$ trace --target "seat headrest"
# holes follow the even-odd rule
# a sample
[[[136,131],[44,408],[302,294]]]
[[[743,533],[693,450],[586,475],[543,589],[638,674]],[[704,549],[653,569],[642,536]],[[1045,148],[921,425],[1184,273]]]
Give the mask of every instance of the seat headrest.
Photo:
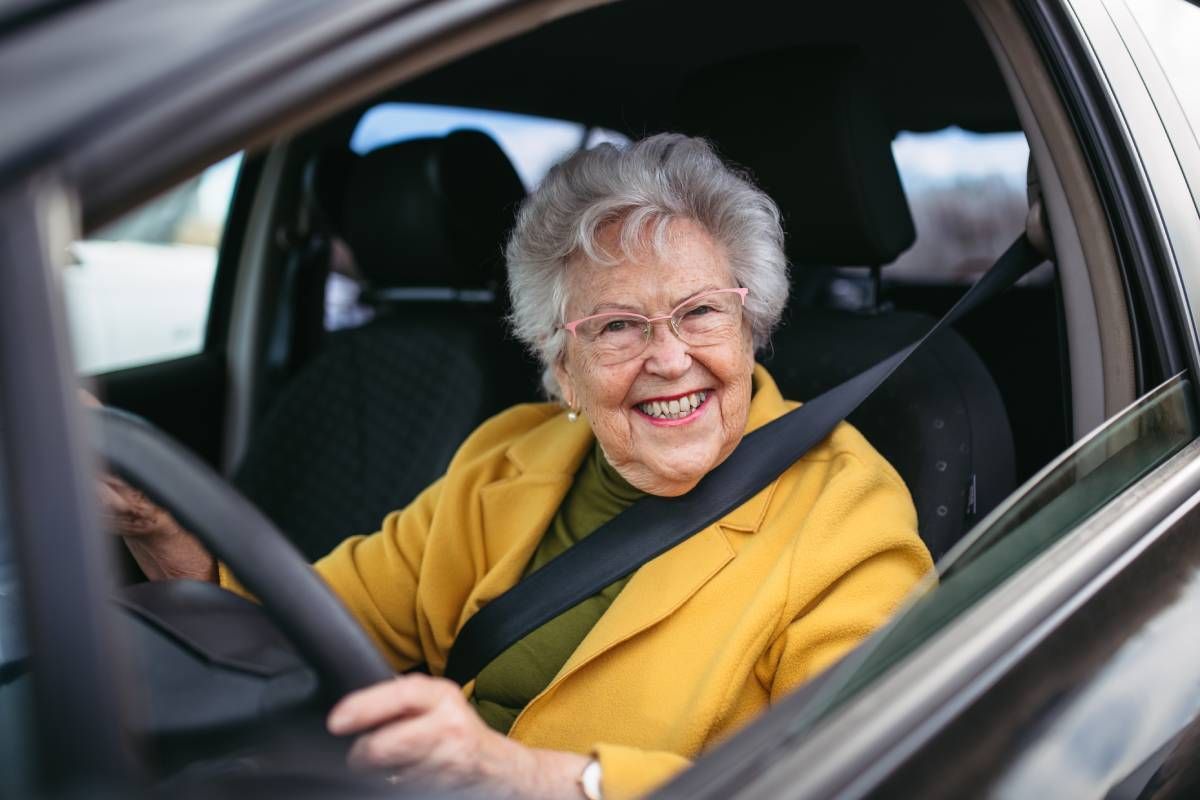
[[[915,240],[914,225],[891,150],[892,131],[867,90],[856,53],[845,48],[784,50],[706,69],[685,83],[677,108],[676,122],[688,132],[708,137],[725,157],[748,169],[758,184],[776,201],[784,215],[788,257],[795,265],[874,266],[891,262]]]
[[[358,269],[371,289],[426,286],[465,288],[496,286],[503,278],[503,244],[525,190],[509,159],[492,138],[477,130],[456,130],[443,137],[411,139],[376,150],[353,160],[341,192],[342,202],[333,217],[340,233],[353,252]]]

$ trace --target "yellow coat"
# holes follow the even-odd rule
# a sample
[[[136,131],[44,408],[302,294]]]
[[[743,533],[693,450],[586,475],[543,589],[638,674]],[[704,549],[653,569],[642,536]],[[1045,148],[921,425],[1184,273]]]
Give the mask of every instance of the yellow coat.
[[[605,798],[617,800],[651,790],[701,752],[830,664],[885,620],[932,563],[918,536],[915,510],[901,478],[853,427],[846,423],[762,492],[715,524],[641,567],[546,689],[518,715],[509,736],[529,746],[596,754],[602,763]],[[483,424],[460,448],[446,474],[407,507],[387,516],[379,533],[347,540],[315,566],[400,671],[426,662],[434,675],[442,673],[453,639],[471,614],[517,582],[594,440],[586,421],[571,423],[555,404],[518,405]],[[766,371],[757,366],[747,431],[797,406],[784,400]]]

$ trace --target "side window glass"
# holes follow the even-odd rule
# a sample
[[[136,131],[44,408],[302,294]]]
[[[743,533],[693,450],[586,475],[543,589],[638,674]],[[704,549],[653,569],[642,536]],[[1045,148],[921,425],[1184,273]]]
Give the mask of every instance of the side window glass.
[[[900,306],[933,287],[959,289],[977,280],[1025,227],[1026,201],[1026,172],[1031,152],[1023,132],[974,133],[955,126],[928,132],[901,131],[892,142],[892,150],[918,238],[890,264],[866,264],[862,266],[885,266],[882,275],[888,296],[896,296]],[[873,292],[865,269],[839,269],[828,289],[828,305],[855,309],[869,306]],[[1049,282],[1052,274],[1048,264],[1025,278],[1025,282]]]
[[[915,298],[919,307],[928,302],[932,290],[960,290],[978,279],[1023,229],[1028,208],[1026,183],[1029,154],[1028,142],[1022,132],[975,133],[955,126],[928,132],[901,131],[892,142],[892,152],[913,219],[916,237],[912,246],[888,264],[835,269],[821,303],[856,311],[873,305],[875,292],[866,267],[881,267],[886,297],[907,308]],[[1052,267],[1045,265],[1023,279],[1024,285],[1051,283]]]
[[[70,332],[78,370],[89,375],[192,355],[203,349],[219,247],[241,161],[240,153],[217,163],[188,181],[71,246],[72,263],[64,270],[63,279]]]
[[[1024,227],[1027,210],[1026,181],[1029,147],[1022,132],[980,134],[953,127],[928,133],[901,132],[893,142],[893,154],[912,213],[917,236],[913,245],[885,269],[885,278],[894,282],[952,284],[969,284],[979,278]]]
[[[576,122],[480,109],[409,103],[384,103],[369,109],[360,120],[350,140],[350,148],[359,156],[388,145],[414,138],[445,135],[456,129],[477,129],[489,134],[507,154],[527,191],[533,190],[555,163],[580,147],[592,147],[604,142],[620,144],[629,140],[620,133]],[[326,288],[326,329],[334,330],[361,325],[372,317],[372,309],[359,302],[359,284],[355,277],[352,254],[339,242],[335,242],[333,266]]]
[[[844,702],[934,636],[956,618],[1164,461],[1198,436],[1198,423],[1192,408],[1192,390],[1189,380],[1178,376],[1147,395],[1043,470],[970,533],[966,539],[940,563],[940,583],[911,605],[874,639],[864,658],[842,674],[807,708],[812,722]]]
[[[393,143],[425,136],[441,136],[461,128],[472,128],[484,131],[494,138],[510,159],[527,190],[536,185],[555,162],[584,144],[589,129],[581,123],[490,110],[405,103],[385,103],[370,109],[364,114],[352,136],[350,144],[352,150],[360,155]]]

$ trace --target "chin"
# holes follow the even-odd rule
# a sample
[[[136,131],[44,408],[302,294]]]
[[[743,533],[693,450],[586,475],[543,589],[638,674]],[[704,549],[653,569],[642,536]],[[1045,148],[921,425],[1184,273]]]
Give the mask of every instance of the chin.
[[[690,478],[674,480],[664,486],[663,491],[660,492],[661,496],[672,497],[680,496],[685,494],[695,487],[703,476],[702,475]]]
[[[688,492],[712,469],[710,465],[702,469],[682,471],[668,471],[656,472],[654,476],[656,484],[664,488],[662,492],[655,492],[664,496],[678,496]]]

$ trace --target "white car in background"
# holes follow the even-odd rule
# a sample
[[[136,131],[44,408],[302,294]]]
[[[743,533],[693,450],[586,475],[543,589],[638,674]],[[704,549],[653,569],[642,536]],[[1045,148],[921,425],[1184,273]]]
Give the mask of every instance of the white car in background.
[[[70,250],[74,262],[63,271],[64,297],[72,322],[71,339],[79,370],[87,375],[194,353],[201,349],[217,258],[215,245],[150,243],[93,239],[72,243]]]

